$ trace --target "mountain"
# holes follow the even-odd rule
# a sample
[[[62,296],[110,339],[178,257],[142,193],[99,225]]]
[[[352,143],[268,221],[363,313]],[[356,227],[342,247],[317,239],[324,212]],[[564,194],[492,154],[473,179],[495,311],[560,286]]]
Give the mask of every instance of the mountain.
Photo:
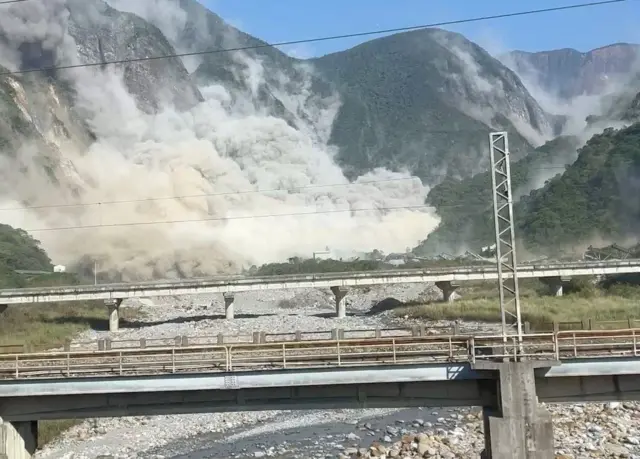
[[[201,86],[219,82],[257,101],[260,108],[298,128],[302,127],[297,119],[304,108],[321,106],[326,109],[333,101],[331,94],[338,94],[341,103],[331,127],[327,141],[337,148],[337,160],[349,176],[354,177],[378,167],[406,169],[429,183],[437,183],[445,175],[466,176],[486,166],[487,148],[486,133],[488,129],[509,130],[512,134],[512,150],[515,157],[523,157],[532,150],[531,144],[553,135],[558,119],[544,112],[523,86],[516,75],[481,48],[457,34],[437,29],[424,30],[400,34],[371,41],[346,51],[304,61],[290,57],[279,50],[225,23],[221,18],[193,0],[179,0],[174,15],[183,14],[179,27],[166,32],[176,49],[191,52],[207,49],[242,48],[243,52],[206,54],[200,58],[192,77]],[[111,0],[112,4],[150,15],[130,2]],[[297,99],[293,105],[283,93],[308,94],[303,100]],[[151,20],[162,29],[164,16],[151,16]],[[259,62],[261,66],[249,65],[250,61]],[[451,132],[464,133],[454,137]]]
[[[611,125],[619,128],[640,121],[640,75],[635,73],[640,45],[616,44],[585,53],[570,49],[555,50],[536,53],[514,52],[499,58],[512,68],[532,91],[564,102],[568,108],[581,96],[586,95],[597,101],[586,106],[577,103],[578,113],[587,119],[586,130],[576,132],[577,136],[561,136],[537,148],[535,152],[512,164],[512,184],[516,203],[514,209],[517,226],[517,236],[528,253],[538,254],[578,247],[598,238],[621,241],[632,235],[635,219],[633,212],[626,213],[612,207],[626,195],[626,191],[634,182],[620,162],[633,162],[634,126],[618,131],[608,128],[603,135],[601,131]],[[414,250],[421,255],[433,255],[443,251],[460,253],[468,249],[477,250],[494,242],[490,173],[485,172],[460,180],[448,179],[431,189],[426,202],[436,207],[441,218],[440,226]],[[585,164],[598,165],[585,171]],[[585,114],[585,107],[595,111]],[[608,179],[595,178],[599,173]],[[605,188],[608,182],[617,186]],[[609,164],[616,156],[618,163]]]
[[[68,30],[77,45],[77,54],[81,63],[124,60],[146,56],[159,56],[175,54],[175,50],[159,28],[133,14],[120,12],[101,0],[67,0],[68,11],[70,12]],[[133,63],[123,66],[124,80],[129,92],[135,96],[139,107],[148,112],[156,111],[165,105],[170,104],[181,110],[185,110],[202,101],[202,96],[190,77],[180,58],[165,59]]]
[[[332,94],[339,97],[341,103],[328,133],[328,142],[337,149],[337,159],[349,176],[354,177],[380,167],[408,170],[429,183],[437,183],[444,175],[467,176],[486,167],[487,148],[486,134],[491,128],[512,132],[512,150],[515,157],[523,157],[532,150],[531,146],[552,135],[555,119],[544,112],[524,87],[516,75],[479,47],[458,34],[432,29],[400,34],[375,40],[346,51],[305,62],[292,58],[259,40],[232,27],[194,0],[165,1],[181,14],[178,26],[165,24],[165,15],[150,16],[148,21],[133,13],[148,14],[155,2],[126,2],[111,0],[109,4],[128,11],[119,11],[101,0],[68,0],[65,4],[69,11],[68,30],[76,45],[76,53],[65,49],[66,59],[38,48],[38,43],[32,43],[29,49],[29,67],[50,66],[54,63],[89,63],[195,51],[207,49],[259,47],[253,50],[209,54],[183,62],[177,58],[136,62],[121,66],[127,91],[135,97],[139,109],[152,114],[168,104],[184,111],[204,100],[200,89],[215,83],[233,89],[235,98],[242,94],[262,111],[285,120],[299,130],[302,108],[329,107],[336,102]],[[295,92],[306,95],[292,103],[285,95]],[[64,96],[73,107],[73,91]],[[66,81],[62,70],[54,81]],[[184,66],[196,64],[190,74]],[[72,112],[77,113],[83,107],[74,106]],[[316,73],[309,72],[309,65],[316,69]]]
[[[456,179],[450,178],[432,188],[426,202],[436,208],[441,219],[440,226],[413,250],[419,255],[431,256],[444,252],[459,254],[469,249],[477,252],[483,247],[493,244],[495,239],[492,194],[491,174],[487,171],[465,179]],[[514,198],[519,200],[535,190],[541,188],[554,176],[561,175],[569,164],[576,160],[576,150],[580,143],[576,137],[559,137],[537,148],[535,152],[516,162],[511,165],[511,179]],[[523,211],[516,204],[515,219],[520,223]]]
[[[15,229],[7,225],[0,224],[0,288],[14,288],[23,286],[24,282],[20,275],[16,271],[21,270],[44,271],[52,272],[52,266],[49,258],[45,251],[40,247],[40,243],[24,231]]]
[[[640,57],[640,45],[625,43],[618,43],[584,52],[569,48],[538,52],[513,51],[500,57],[501,61],[511,68],[519,75],[531,80],[547,93],[564,100],[568,100],[583,95],[598,95],[608,90],[607,86],[613,84],[622,85],[638,65],[638,57]]]
[[[636,239],[640,225],[640,207],[637,200],[632,198],[640,194],[640,122],[619,130],[610,129],[592,138],[579,152],[577,160],[569,166],[563,174],[553,178],[543,187],[524,197],[518,207],[520,218],[519,226],[524,242],[531,250],[548,252],[556,248],[578,247],[592,240],[621,241]]]
[[[636,239],[640,225],[640,208],[635,199],[628,199],[640,193],[640,122],[620,130],[608,129],[594,136],[580,149],[571,164],[554,169],[553,162],[575,150],[577,139],[559,138],[537,149],[536,153],[512,165],[512,182],[517,201],[514,207],[517,238],[527,253],[552,255],[562,251],[581,250],[594,241],[606,241],[623,242]],[[443,220],[437,230],[415,249],[418,253],[429,255],[444,251],[459,253],[466,249],[477,250],[494,242],[490,180],[490,174],[479,174],[472,179],[444,182],[430,192],[428,201],[438,208]]]
[[[94,111],[97,104],[115,102],[107,98],[118,96],[104,91],[113,78],[105,73],[93,79],[82,69],[75,69],[0,76],[0,153],[11,156],[17,163],[3,168],[4,186],[0,185],[1,193],[28,202],[40,192],[33,188],[26,177],[46,174],[52,182],[75,193],[87,185],[75,170],[71,153],[85,151],[96,139],[95,133],[97,126],[124,121],[99,116],[90,118],[86,113]],[[135,58],[144,56],[174,54],[174,50],[159,29],[133,14],[117,11],[101,0],[54,0],[44,8],[11,10],[17,16],[3,15],[0,20],[0,71],[22,70]],[[122,67],[121,88],[135,98],[137,108],[151,114],[168,103],[184,110],[204,99],[179,58],[131,63]],[[13,167],[20,167],[26,180],[16,183]],[[25,29],[16,35],[14,29],[18,16],[24,21]],[[62,26],[66,35],[59,34]]]
[[[532,151],[531,145],[551,136],[557,120],[544,112],[526,90],[516,75],[482,49],[458,34],[434,29],[399,34],[371,41],[346,51],[307,61],[292,58],[262,41],[226,24],[221,18],[193,0],[173,2],[179,25],[168,27],[164,16],[149,11],[154,2],[130,2],[111,0],[111,4],[145,16],[164,31],[176,49],[191,53],[205,49],[242,48],[243,52],[206,54],[193,63],[193,77],[199,86],[221,83],[258,102],[260,108],[298,128],[302,128],[299,121],[300,107],[328,106],[333,102],[332,93],[338,95],[341,103],[327,139],[337,150],[337,160],[349,176],[354,177],[378,167],[407,169],[429,183],[437,183],[444,175],[465,176],[482,169],[488,152],[486,132],[491,129],[509,130],[512,134],[512,150],[517,158]],[[293,105],[283,93],[308,94]],[[451,132],[463,132],[461,136],[452,136]]]
[[[542,110],[515,74],[477,45],[465,39],[462,35],[437,29],[427,29],[394,35],[370,41],[345,51],[328,55],[312,61],[319,73],[338,87],[343,101],[331,134],[331,141],[339,147],[338,160],[353,175],[380,166],[393,168],[408,167],[410,171],[429,183],[438,183],[445,175],[466,176],[486,168],[488,155],[487,134],[489,130],[508,130],[511,134],[514,157],[522,157],[531,151],[531,143],[537,143],[553,134],[556,120]]]
[[[461,35],[433,28],[383,37],[341,52],[309,60],[297,60],[228,24],[194,0],[30,0],[28,8],[20,3],[8,7],[0,17],[0,66],[10,70],[67,65],[74,68],[0,76],[0,201],[31,207],[5,215],[6,223],[43,232],[38,238],[56,263],[98,266],[104,272],[126,273],[122,278],[183,277],[238,270],[242,267],[307,255],[329,246],[339,257],[378,249],[393,253],[415,245],[443,218],[436,237],[475,224],[442,209],[456,197],[463,199],[468,213],[487,196],[483,189],[488,163],[488,131],[508,130],[513,157],[522,165],[516,181],[524,196],[546,180],[533,172],[541,164],[568,164],[573,139],[553,139],[562,119],[544,111],[515,72]],[[142,60],[182,52],[194,54],[184,58]],[[439,207],[440,217],[423,207],[425,200]],[[292,216],[315,208],[319,214],[306,218]],[[439,240],[458,244],[467,239],[458,237]],[[134,60],[106,66],[100,62]],[[232,48],[238,51],[197,53]],[[173,200],[148,198],[182,196]]]

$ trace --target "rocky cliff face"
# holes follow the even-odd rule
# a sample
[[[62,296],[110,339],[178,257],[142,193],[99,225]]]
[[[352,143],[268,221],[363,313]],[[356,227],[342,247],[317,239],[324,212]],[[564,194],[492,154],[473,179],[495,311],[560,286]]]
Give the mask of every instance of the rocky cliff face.
[[[175,50],[169,41],[157,27],[134,14],[118,11],[101,0],[67,0],[69,16],[68,32],[76,43],[78,59],[84,63],[94,63],[104,61],[118,61],[150,56],[163,56],[175,54]],[[154,112],[165,106],[170,105],[182,110],[190,108],[204,99],[191,79],[180,58],[171,58],[133,63],[121,66],[127,90],[136,97],[139,107],[148,112]]]
[[[595,95],[600,94],[608,90],[612,84],[623,84],[632,72],[639,65],[640,49],[639,45],[625,43],[619,43],[585,52],[581,52],[574,49],[563,49],[531,53],[522,51],[514,51],[499,58],[520,75],[527,77],[538,83],[543,90],[562,99],[567,100],[583,95]]]

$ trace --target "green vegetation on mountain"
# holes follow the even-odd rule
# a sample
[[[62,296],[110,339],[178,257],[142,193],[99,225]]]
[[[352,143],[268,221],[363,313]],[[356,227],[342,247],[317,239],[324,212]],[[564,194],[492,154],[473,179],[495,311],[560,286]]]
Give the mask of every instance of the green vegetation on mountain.
[[[519,228],[524,242],[532,251],[547,252],[558,248],[578,246],[594,238],[601,238],[612,241],[618,241],[637,236],[640,225],[640,207],[637,197],[640,193],[640,122],[622,130],[608,129],[601,134],[594,136],[579,152],[578,158],[563,175],[553,178],[541,189],[533,191],[529,196],[524,197],[518,207]]]
[[[514,164],[512,168],[513,195],[522,196],[513,208],[517,225],[517,237],[528,252],[536,254],[557,254],[558,250],[581,249],[593,239],[620,241],[636,236],[640,225],[640,207],[635,197],[640,194],[640,123],[621,130],[609,129],[593,137],[579,150],[577,160],[555,175],[552,170],[553,164],[569,152],[575,144],[574,139],[559,138],[538,149],[536,153]],[[473,249],[492,244],[494,240],[493,229],[490,173],[484,173],[463,181],[449,180],[434,188],[429,195],[428,202],[436,207],[443,223],[415,250],[420,253],[432,253],[444,250],[459,251],[467,247]],[[538,168],[551,170],[543,187],[531,191],[533,181],[540,172]]]
[[[511,132],[512,152],[517,159],[531,152],[532,148],[514,127],[512,119],[523,119],[541,133],[551,129],[551,119],[528,93],[516,75],[482,49],[460,35],[438,29],[428,29],[376,39],[342,52],[331,54],[312,61],[317,70],[329,81],[335,84],[341,95],[342,105],[333,127],[331,142],[340,147],[338,160],[349,175],[359,174],[377,167],[406,168],[428,183],[438,183],[443,175],[468,176],[480,170],[486,165],[487,135],[490,130],[507,130]]]
[[[25,285],[25,281],[21,275],[15,272],[19,270],[42,271],[51,271],[52,267],[51,262],[47,254],[41,247],[39,242],[23,230],[15,229],[8,225],[0,224],[0,288],[8,288],[21,287]]]
[[[493,243],[495,238],[494,226],[491,175],[488,171],[463,180],[449,178],[433,188],[428,195],[427,203],[435,207],[441,219],[439,227],[414,250],[418,255],[432,255],[442,252],[462,253],[467,249],[478,250]],[[536,149],[534,153],[512,164],[511,170],[513,194],[516,198],[527,194],[533,189],[543,184],[545,178],[562,173],[565,165],[574,158],[578,140],[572,137],[560,137]]]

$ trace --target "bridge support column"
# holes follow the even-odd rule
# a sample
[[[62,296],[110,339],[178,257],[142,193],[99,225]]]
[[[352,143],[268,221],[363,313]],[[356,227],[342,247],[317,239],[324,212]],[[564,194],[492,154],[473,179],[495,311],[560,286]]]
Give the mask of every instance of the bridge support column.
[[[570,281],[570,277],[564,277],[556,276],[554,277],[548,277],[540,278],[541,282],[548,286],[551,295],[559,297],[563,296],[563,286],[565,283]]]
[[[336,307],[336,318],[346,318],[346,297],[348,292],[348,288],[335,286],[330,288],[335,297]]]
[[[19,422],[0,422],[0,459],[31,459],[37,448],[37,421]]]
[[[225,307],[225,313],[226,319],[230,320],[234,319],[234,305],[235,297],[234,293],[224,293],[223,295]]]
[[[0,304],[0,314],[3,314],[6,310],[8,307],[8,305],[4,304]]]
[[[116,299],[114,300],[105,300],[105,303],[108,309],[109,317],[109,332],[115,332],[119,331],[119,309],[121,304],[123,300],[121,299]]]
[[[450,282],[452,281],[436,281],[436,286],[442,291],[443,295],[443,302],[453,302],[455,298],[454,293],[460,285]]]
[[[551,414],[545,409],[539,406],[536,393],[534,368],[554,366],[557,362],[476,362],[475,370],[489,370],[498,372],[497,384],[491,389],[497,391],[498,407],[483,407],[484,422],[485,448],[481,457],[488,459],[546,459],[554,457],[554,441]]]

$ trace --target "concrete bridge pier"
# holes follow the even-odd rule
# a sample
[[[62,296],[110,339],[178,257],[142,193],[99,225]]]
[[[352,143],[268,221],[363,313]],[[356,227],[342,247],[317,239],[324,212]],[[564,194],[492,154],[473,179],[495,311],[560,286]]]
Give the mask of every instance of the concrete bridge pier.
[[[115,332],[119,331],[119,309],[124,299],[113,299],[111,300],[105,300],[105,305],[107,306],[109,315],[109,332]]]
[[[485,447],[481,457],[485,459],[546,459],[554,457],[554,440],[551,414],[538,404],[534,372],[535,368],[555,366],[557,362],[532,361],[516,362],[492,362],[488,361],[475,363],[475,370],[498,371],[498,377],[489,390],[497,391],[498,407],[483,407]]]
[[[8,307],[8,305],[4,304],[0,304],[0,314],[3,314],[6,310]]]
[[[540,278],[541,282],[548,286],[551,295],[559,297],[563,296],[563,288],[564,284],[570,281],[572,279],[570,277],[562,276],[556,276],[552,277],[546,277]]]
[[[459,285],[450,281],[439,281],[435,283],[438,288],[442,291],[443,295],[443,302],[453,302],[455,299],[454,292],[458,289]]]
[[[2,422],[0,418],[0,459],[31,459],[37,448],[37,438],[38,434],[37,425],[37,421],[15,422]]]
[[[234,319],[234,305],[235,297],[234,293],[227,292],[223,294],[223,296],[225,307],[225,313],[226,319],[230,320]]]
[[[346,297],[348,292],[348,288],[335,286],[330,288],[335,297],[336,307],[336,318],[346,318]]]

